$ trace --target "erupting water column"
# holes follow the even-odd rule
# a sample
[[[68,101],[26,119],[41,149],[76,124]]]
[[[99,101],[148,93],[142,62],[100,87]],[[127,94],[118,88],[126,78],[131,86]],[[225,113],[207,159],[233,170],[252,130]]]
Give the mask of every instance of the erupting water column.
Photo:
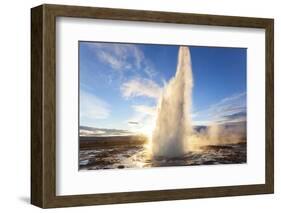
[[[192,133],[191,116],[192,92],[193,81],[192,76],[192,71],[190,53],[189,48],[185,46],[181,46],[179,49],[177,69],[174,77],[168,82],[158,103],[157,115],[155,128],[152,135],[152,152],[153,156],[174,157],[178,157],[184,154],[188,148],[188,143],[189,137]]]

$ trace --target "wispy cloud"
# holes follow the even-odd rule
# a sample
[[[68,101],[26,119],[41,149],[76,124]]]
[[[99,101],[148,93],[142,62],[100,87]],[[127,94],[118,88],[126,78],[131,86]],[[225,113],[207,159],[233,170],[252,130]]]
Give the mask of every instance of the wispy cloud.
[[[88,125],[94,123],[95,119],[106,119],[110,114],[110,108],[108,103],[94,95],[83,90],[81,90],[80,93],[80,116],[81,124],[86,124]]]
[[[207,109],[197,112],[194,113],[194,117],[197,123],[200,123],[200,118],[206,121],[211,122],[217,122],[221,123],[232,122],[246,121],[246,94],[244,91],[243,93],[235,94],[231,96],[227,97],[212,105],[207,108]]]
[[[162,89],[158,84],[153,81],[149,79],[140,78],[136,78],[122,84],[121,89],[121,90],[123,97],[127,98],[140,96],[144,96],[152,98],[157,99],[160,97],[162,90]]]
[[[242,112],[238,112],[230,115],[227,115],[223,117],[222,118],[220,122],[224,123],[225,122],[230,122],[228,123],[233,122],[231,123],[236,122],[242,122],[246,121],[246,111],[240,111]]]
[[[101,62],[108,65],[114,70],[119,71],[134,70],[140,70],[144,72],[147,76],[151,78],[157,73],[154,68],[153,64],[146,58],[143,52],[137,45],[131,44],[127,44],[105,43],[89,43],[89,47],[93,49],[95,54]]]

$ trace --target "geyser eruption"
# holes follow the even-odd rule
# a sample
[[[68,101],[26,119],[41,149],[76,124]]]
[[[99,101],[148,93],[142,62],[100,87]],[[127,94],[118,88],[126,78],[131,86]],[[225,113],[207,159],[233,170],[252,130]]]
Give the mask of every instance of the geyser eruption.
[[[168,83],[165,87],[161,97],[158,103],[157,115],[155,128],[152,135],[152,152],[153,156],[176,157],[183,155],[188,147],[189,137],[192,133],[191,114],[192,88],[193,84],[190,54],[189,48],[185,46],[179,48],[177,69],[175,75]]]

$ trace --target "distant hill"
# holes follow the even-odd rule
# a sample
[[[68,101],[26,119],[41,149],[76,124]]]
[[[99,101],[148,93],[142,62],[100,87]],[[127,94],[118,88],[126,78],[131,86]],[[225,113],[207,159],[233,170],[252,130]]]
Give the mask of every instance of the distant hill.
[[[247,126],[247,122],[245,121],[241,121],[237,122],[231,122],[220,124],[218,124],[219,127],[223,127],[224,129],[233,130],[237,132],[244,133],[246,133]],[[207,130],[209,126],[203,125],[197,125],[199,126],[194,126],[193,129],[198,132],[207,131]]]
[[[80,126],[79,131],[80,136],[83,137],[100,136],[122,136],[135,135],[136,133],[131,132],[127,130],[112,129],[100,128],[91,127],[85,126]]]
[[[119,136],[132,136],[137,134],[128,130],[113,129],[99,128],[84,126],[80,126],[79,131],[80,138],[81,137],[100,137]],[[218,125],[219,127],[223,127],[224,129],[233,130],[233,131],[241,133],[246,134],[246,126],[247,126],[245,121],[240,121],[242,122],[230,122]],[[202,125],[198,125],[200,126],[194,126],[193,129],[198,132],[202,132],[207,131],[208,127],[209,126]]]

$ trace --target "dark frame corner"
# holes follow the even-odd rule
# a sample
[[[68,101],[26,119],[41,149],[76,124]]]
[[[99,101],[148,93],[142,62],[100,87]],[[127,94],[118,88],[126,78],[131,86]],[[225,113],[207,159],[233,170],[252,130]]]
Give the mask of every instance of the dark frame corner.
[[[193,14],[162,12],[118,9],[85,7],[45,4],[31,9],[31,203],[39,207],[44,208],[75,206],[107,204],[171,200],[212,197],[246,195],[274,193],[274,20],[272,19],[241,17]],[[55,76],[56,71],[55,66],[56,62],[55,53],[56,17],[60,16],[67,17],[104,19],[168,23],[225,26],[255,28],[260,28],[265,29],[266,33],[266,147],[266,183],[257,185],[234,186],[187,189],[177,189],[154,191],[131,192],[115,193],[80,195],[56,196],[56,118],[56,80]]]

